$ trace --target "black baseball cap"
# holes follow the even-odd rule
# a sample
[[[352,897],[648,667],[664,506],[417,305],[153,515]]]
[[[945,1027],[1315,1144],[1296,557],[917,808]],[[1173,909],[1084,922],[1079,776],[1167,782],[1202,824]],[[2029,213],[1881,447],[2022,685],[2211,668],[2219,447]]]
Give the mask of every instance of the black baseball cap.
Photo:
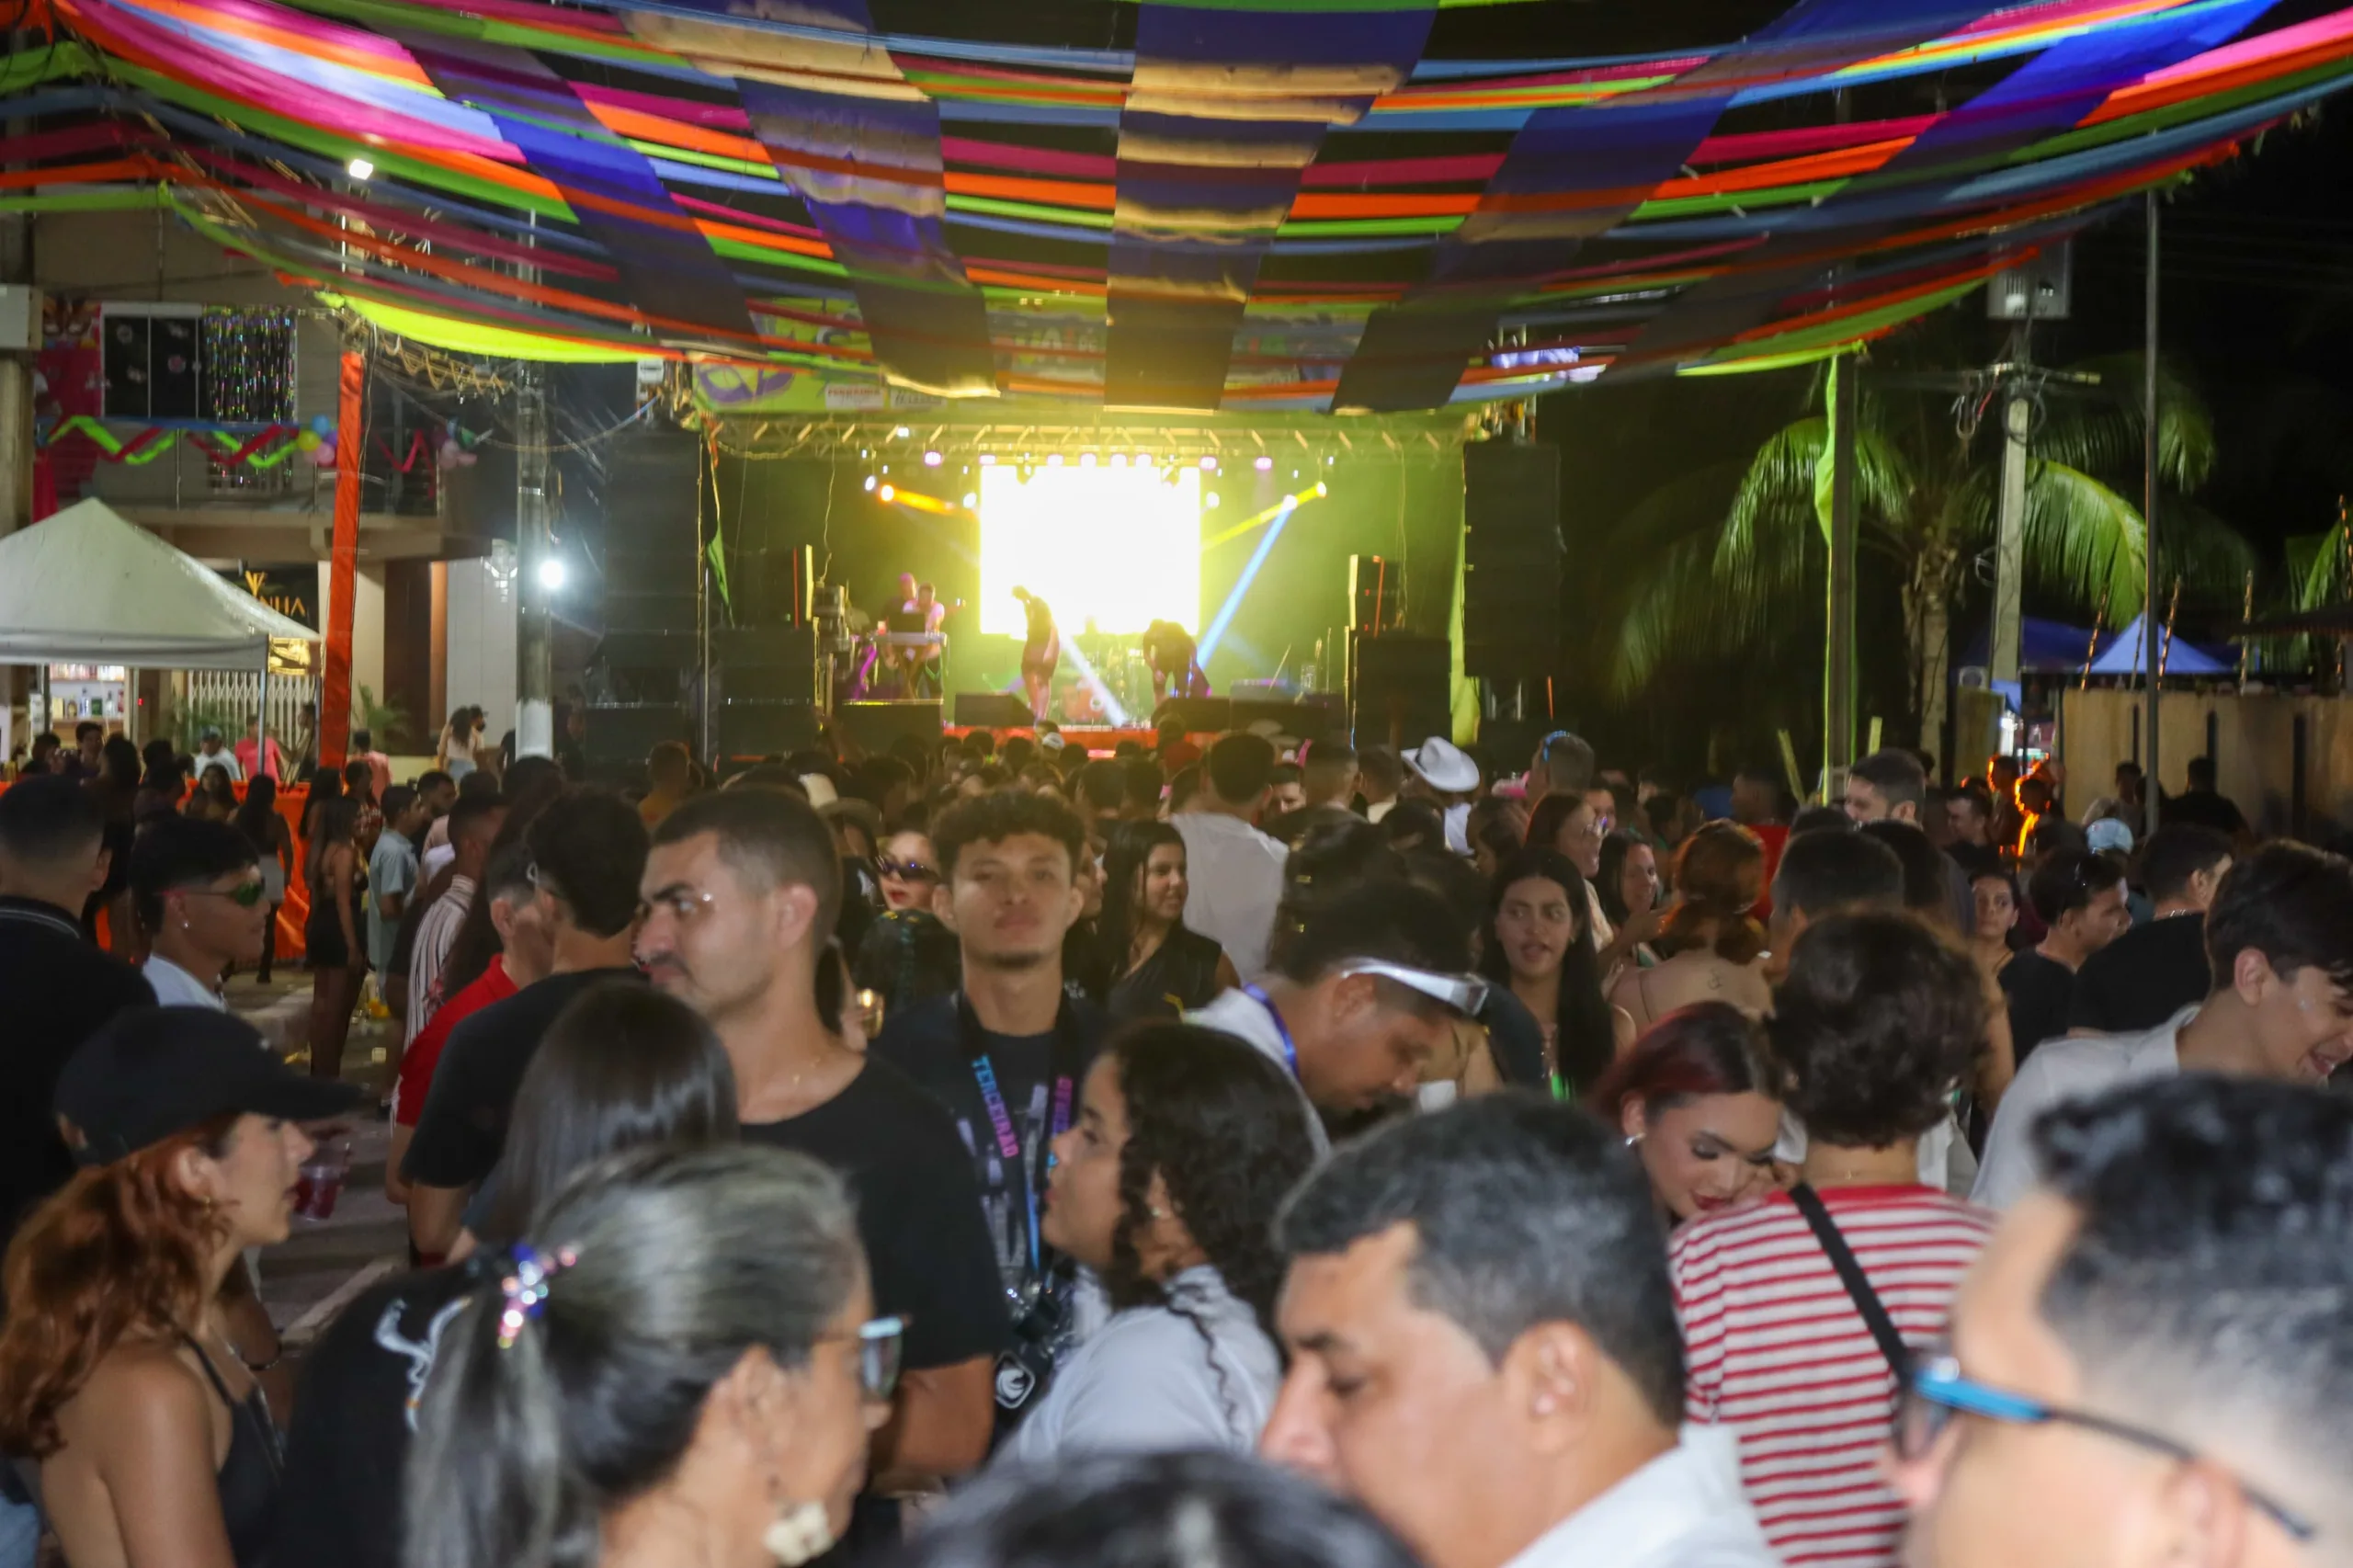
[[[203,1006],[140,1006],[119,1013],[74,1051],[61,1074],[52,1105],[84,1137],[76,1157],[86,1165],[110,1163],[222,1115],[246,1113],[305,1122],[357,1110],[368,1094],[359,1086],[296,1074],[282,1062],[253,1025],[233,1014]]]

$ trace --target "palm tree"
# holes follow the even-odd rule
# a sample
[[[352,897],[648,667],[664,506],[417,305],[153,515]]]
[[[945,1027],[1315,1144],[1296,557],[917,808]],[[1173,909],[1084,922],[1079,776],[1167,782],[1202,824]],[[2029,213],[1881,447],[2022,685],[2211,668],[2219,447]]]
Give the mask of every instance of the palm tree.
[[[1620,537],[1649,540],[1629,582],[1608,664],[1611,686],[1622,696],[1639,689],[1675,658],[1755,655],[1792,627],[1822,620],[1828,521],[1827,417],[1813,411],[1772,434],[1737,472],[1729,506],[1711,516],[1694,516],[1723,494],[1724,468],[1695,470],[1646,498],[1620,525]],[[1951,614],[1995,536],[2002,444],[1998,407],[1953,402],[1951,392],[1907,390],[1897,373],[1925,358],[1948,365],[1962,359],[1935,329],[1909,335],[1881,355],[1880,386],[1864,382],[1857,436],[1861,594],[1897,596],[1905,639],[1907,699],[1922,735],[1938,736],[1944,718]],[[2139,612],[2143,593],[2143,517],[2124,492],[2137,493],[2142,459],[2141,360],[2130,355],[2087,361],[2072,370],[2098,380],[2092,395],[2067,395],[2050,382],[2030,440],[2023,551],[2026,590],[2120,625]],[[2160,472],[2172,490],[2161,500],[2160,567],[2196,585],[2238,584],[2253,555],[2245,541],[2189,499],[2215,460],[2211,419],[2193,390],[2160,367]],[[1807,406],[1822,408],[1828,377],[1817,376]]]

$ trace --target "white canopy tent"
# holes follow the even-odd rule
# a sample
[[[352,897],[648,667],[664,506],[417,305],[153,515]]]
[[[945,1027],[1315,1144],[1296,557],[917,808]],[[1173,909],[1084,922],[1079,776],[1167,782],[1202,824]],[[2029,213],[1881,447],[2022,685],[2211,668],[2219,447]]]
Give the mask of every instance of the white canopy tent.
[[[321,635],[234,588],[211,569],[124,518],[96,498],[82,501],[0,540],[0,664],[108,663],[154,668],[256,671],[265,668],[269,639],[319,642]]]
[[[266,698],[268,681],[267,656],[271,639],[320,642],[320,634],[239,591],[210,569],[90,497],[0,540],[0,664],[107,664],[162,669],[256,671]]]

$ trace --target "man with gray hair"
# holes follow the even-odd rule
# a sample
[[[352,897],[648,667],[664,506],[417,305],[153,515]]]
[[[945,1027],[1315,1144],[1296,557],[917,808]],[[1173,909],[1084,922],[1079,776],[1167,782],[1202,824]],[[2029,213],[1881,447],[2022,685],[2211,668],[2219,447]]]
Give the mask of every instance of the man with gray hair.
[[[1888,1477],[1914,1513],[1906,1560],[1917,1568],[2255,1568],[2346,1562],[2353,1498],[2343,1482],[2348,1411],[2353,1411],[2353,1102],[2314,1089],[2239,1076],[2183,1074],[2144,1081],[2063,1105],[2036,1124],[2040,1186],[2010,1210],[1956,1296],[1949,1348],[1913,1369]]]
[[[1686,1367],[1659,1221],[1647,1180],[1617,1135],[1582,1109],[1506,1093],[1394,1123],[1342,1149],[1295,1192],[1278,1219],[1278,1243],[1290,1261],[1277,1315],[1291,1367],[1259,1444],[1264,1456],[1310,1474],[1369,1507],[1435,1568],[1770,1568],[1775,1561],[1743,1494],[1733,1437],[1722,1428],[1679,1430]]]

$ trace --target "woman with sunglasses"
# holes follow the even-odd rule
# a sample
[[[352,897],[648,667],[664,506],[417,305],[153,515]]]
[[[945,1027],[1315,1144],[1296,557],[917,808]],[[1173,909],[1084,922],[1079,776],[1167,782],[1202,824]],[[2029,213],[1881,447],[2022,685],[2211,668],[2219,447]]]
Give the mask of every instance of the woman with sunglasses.
[[[956,937],[931,910],[940,880],[936,853],[926,834],[904,829],[887,839],[877,863],[886,909],[871,922],[854,949],[853,974],[858,988],[879,994],[885,1017],[955,989],[961,978],[961,953]]]
[[[410,1449],[414,1400],[450,1320],[481,1280],[464,1266],[480,1235],[494,1252],[529,1232],[531,1216],[581,1170],[609,1155],[653,1143],[694,1148],[733,1143],[737,1134],[735,1078],[708,1025],[688,1006],[634,981],[612,980],[584,992],[557,1015],[525,1073],[501,1161],[472,1206],[450,1266],[402,1275],[362,1294],[327,1330],[307,1359],[290,1445],[289,1486],[275,1551],[276,1562],[338,1564],[340,1568],[392,1568],[401,1561],[399,1477]]]
[[[267,1562],[282,1489],[279,1434],[256,1375],[269,1364],[239,1340],[235,1307],[223,1290],[245,1249],[286,1240],[301,1167],[313,1147],[301,1124],[353,1110],[358,1092],[291,1074],[248,1023],[211,1007],[130,1008],[81,1045],[60,1075],[56,1105],[78,1139],[83,1170],[29,1215],[11,1241],[1,1287],[10,1306],[0,1337],[0,1451],[36,1462],[43,1507],[69,1564],[134,1568],[198,1564],[255,1568]]]
[[[737,1145],[693,1149],[649,1146],[597,1164],[535,1211],[526,1240],[477,1275],[438,1336],[407,1469],[402,1562],[415,1568],[523,1568],[527,1565],[693,1562],[731,1568],[806,1563],[839,1539],[865,1475],[870,1432],[883,1424],[896,1369],[897,1321],[874,1321],[866,1266],[843,1180],[810,1158],[779,1150]]]
[[[1097,950],[1095,971],[1104,983],[1103,1005],[1115,1020],[1146,1017],[1171,1019],[1240,984],[1238,976],[1218,942],[1180,924],[1188,885],[1186,842],[1174,827],[1161,821],[1117,824],[1112,832],[1102,867],[1102,911],[1096,928]]]
[[[270,913],[252,843],[229,824],[168,813],[150,821],[134,843],[130,871],[134,904],[149,940],[149,954],[141,968],[161,1005],[225,1008],[220,986],[230,966],[255,963],[263,952]]]
[[[1178,1024],[1142,1024],[1114,1037],[1086,1076],[1076,1121],[1056,1139],[1040,1236],[1099,1279],[1115,1313],[1063,1357],[1045,1392],[1002,1451],[1001,1463],[1039,1464],[1106,1450],[1253,1449],[1281,1380],[1272,1314],[1285,1264],[1271,1237],[1275,1209],[1313,1161],[1307,1109],[1283,1068],[1242,1041],[1214,1031]]]

